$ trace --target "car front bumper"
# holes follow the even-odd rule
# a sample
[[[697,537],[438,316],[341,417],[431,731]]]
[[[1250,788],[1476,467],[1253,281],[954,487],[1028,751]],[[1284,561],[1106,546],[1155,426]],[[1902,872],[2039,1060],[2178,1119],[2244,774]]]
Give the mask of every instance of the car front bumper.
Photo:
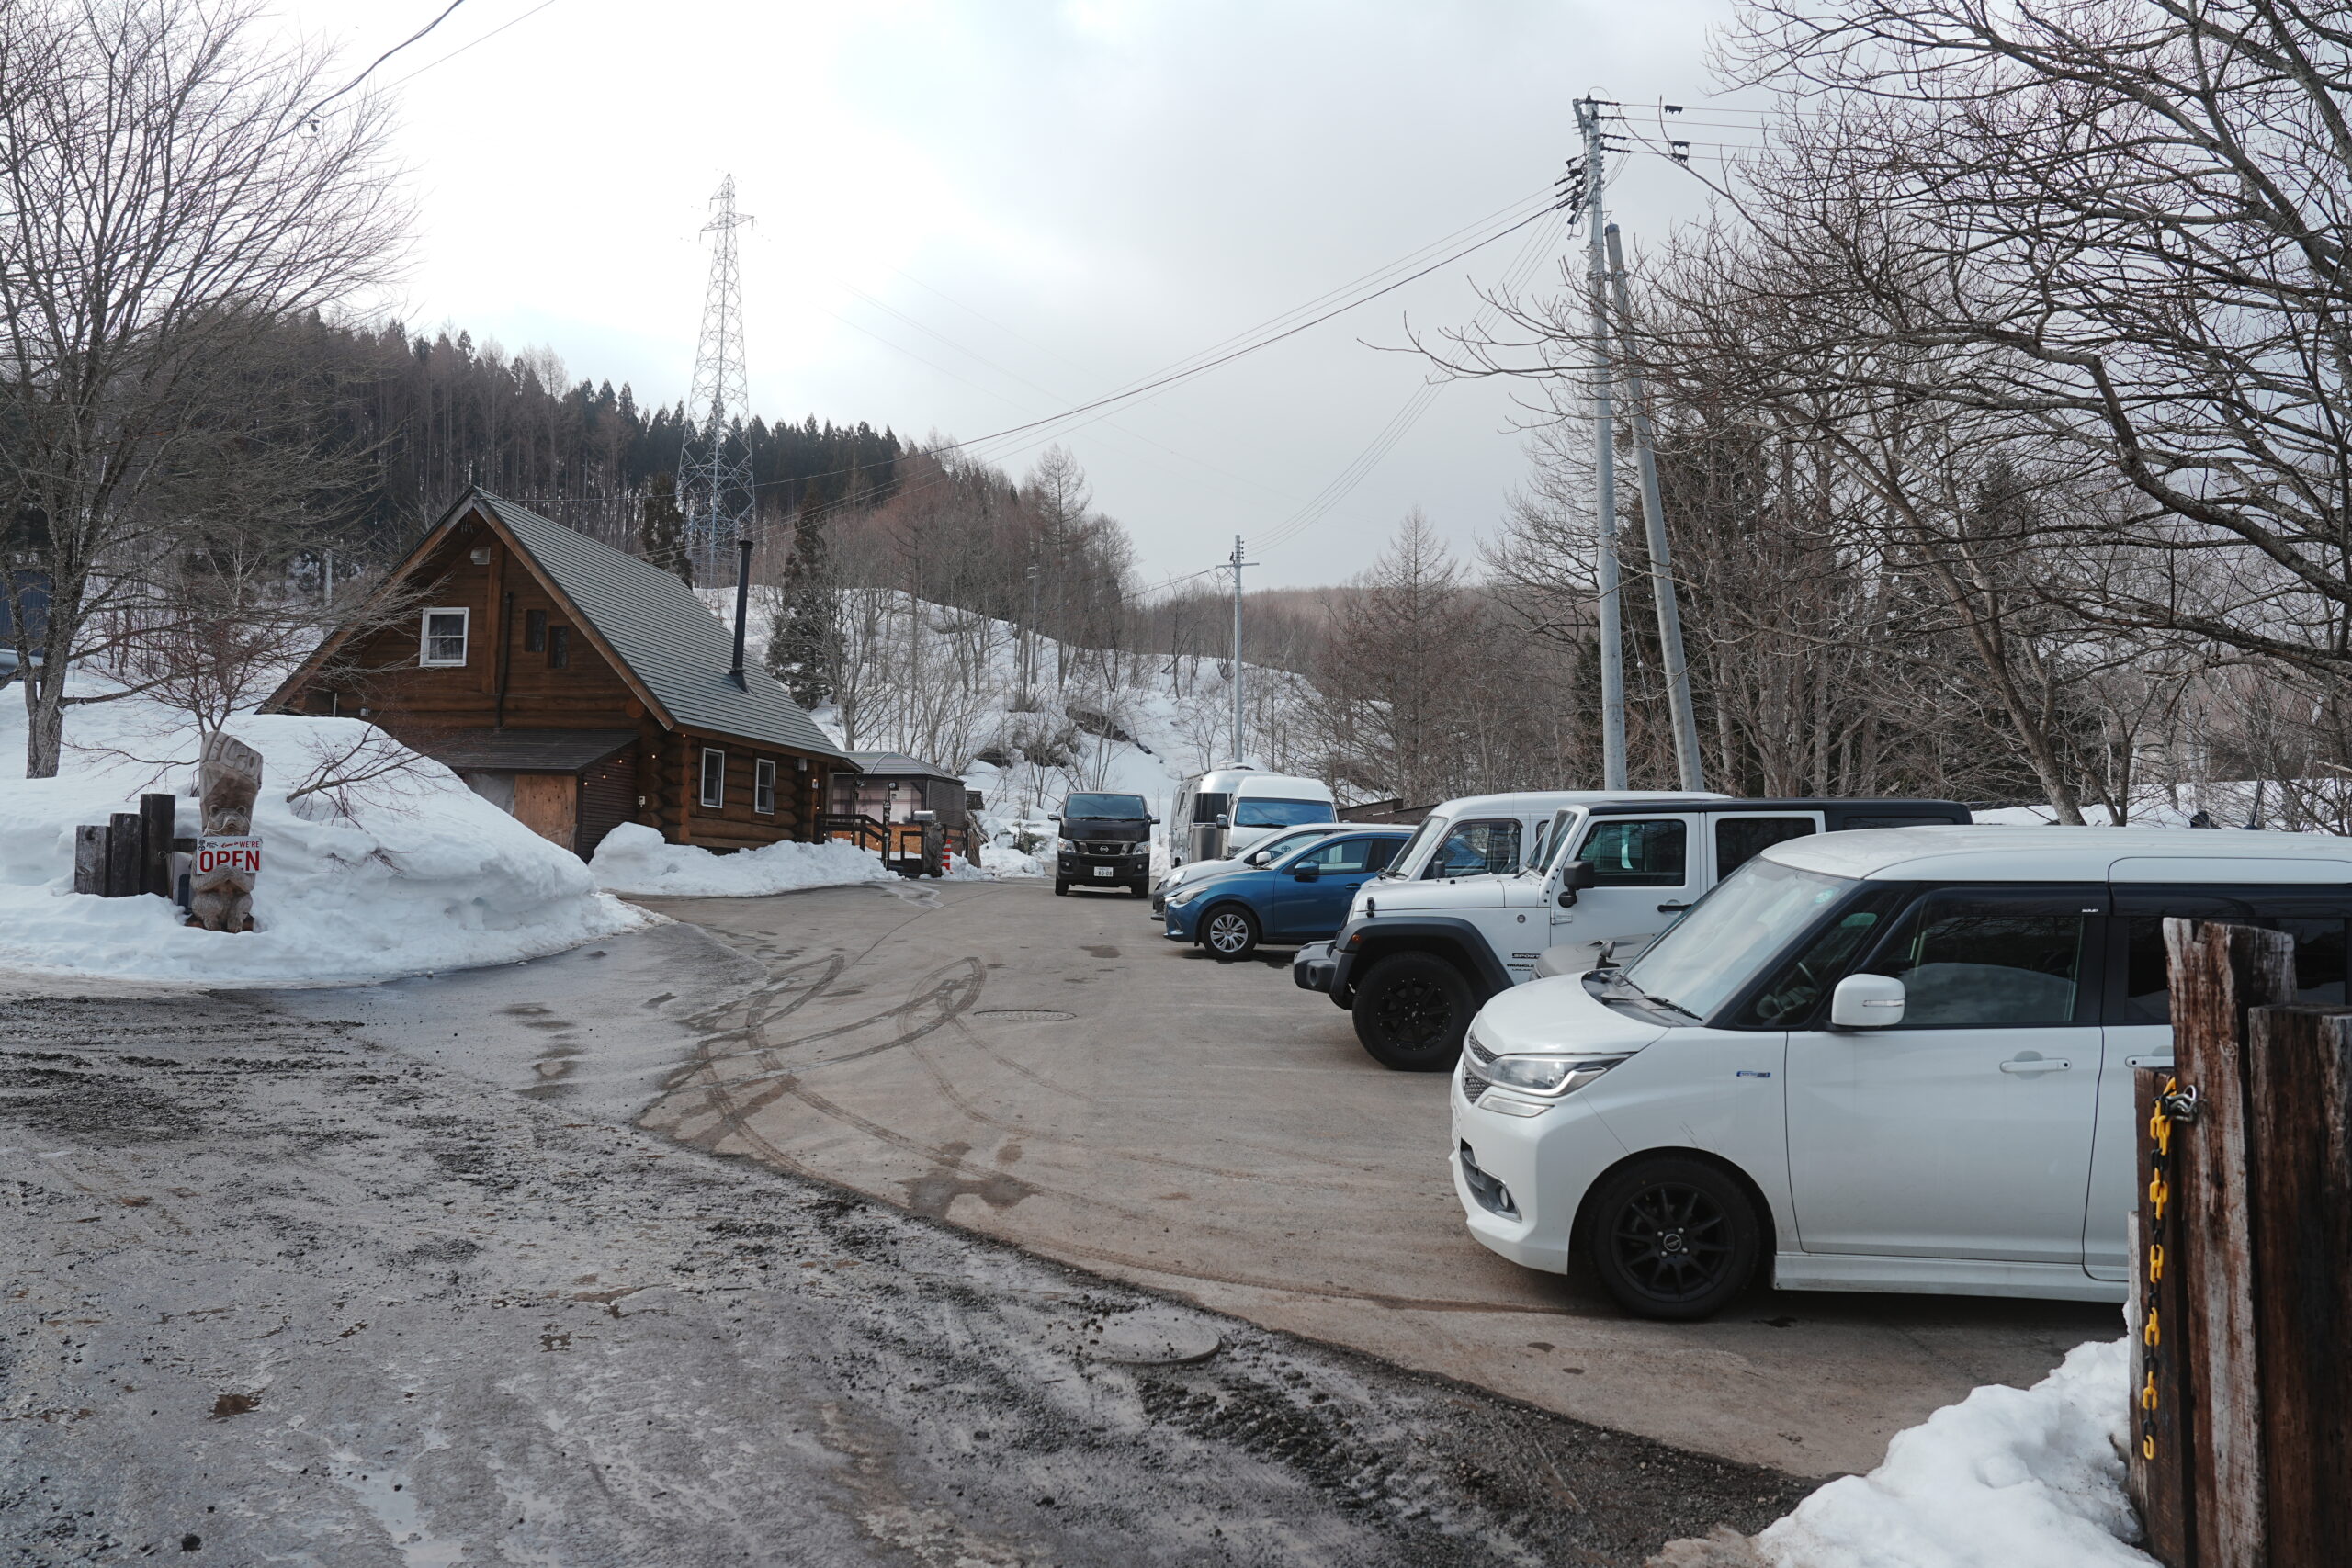
[[[1139,891],[1147,889],[1150,879],[1150,857],[1147,849],[1143,853],[1110,855],[1064,850],[1056,852],[1056,877],[1075,886],[1091,886],[1133,888]]]
[[[1521,1266],[1555,1273],[1566,1272],[1577,1211],[1590,1184],[1628,1152],[1598,1116],[1579,1106],[1573,1094],[1532,1117],[1510,1116],[1475,1105],[1464,1094],[1462,1067],[1457,1066],[1451,1083],[1452,1133],[1448,1159],[1455,1191],[1473,1236],[1490,1250]]]

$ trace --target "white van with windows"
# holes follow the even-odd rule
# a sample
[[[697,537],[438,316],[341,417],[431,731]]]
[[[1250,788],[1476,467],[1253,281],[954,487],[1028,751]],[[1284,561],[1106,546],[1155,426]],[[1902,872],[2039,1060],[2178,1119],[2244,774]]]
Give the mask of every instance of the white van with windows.
[[[1317,780],[1238,767],[1210,771],[1184,782],[1169,826],[1168,846],[1171,866],[1238,856],[1272,835],[1295,827],[1337,821],[1337,801],[1329,786]]]
[[[1715,883],[1768,845],[1793,838],[1919,824],[1968,824],[1970,812],[1961,802],[1894,799],[1752,800],[1702,794],[1563,792],[1481,797],[1449,802],[1433,812],[1385,874],[1363,886],[1334,942],[1303,948],[1293,963],[1294,980],[1350,1010],[1360,1043],[1382,1065],[1403,1070],[1443,1070],[1453,1065],[1472,1014],[1488,997],[1546,974],[1578,973],[1636,953]]]
[[[1771,845],[1723,882],[1627,967],[1540,979],[1494,996],[1476,1016],[1453,1081],[1451,1153],[1456,1191],[1474,1236],[1507,1259],[1557,1273],[1579,1249],[1623,1305],[1647,1317],[1690,1319],[1718,1311],[1761,1272],[1778,1288],[2123,1300],[2135,1157],[2132,1068],[2172,1062],[2162,919],[2171,915],[2263,925],[2294,936],[2300,999],[2338,1005],[2346,999],[2347,920],[2352,920],[2352,840],[2158,829],[1945,827],[1810,836]]]

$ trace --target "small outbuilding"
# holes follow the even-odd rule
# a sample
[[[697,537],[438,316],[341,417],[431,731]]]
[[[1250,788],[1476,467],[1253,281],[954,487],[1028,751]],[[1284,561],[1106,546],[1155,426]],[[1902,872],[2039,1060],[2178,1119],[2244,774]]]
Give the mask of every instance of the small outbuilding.
[[[820,837],[835,778],[858,770],[764,670],[738,659],[739,640],[676,576],[475,487],[467,493],[264,705],[266,711],[361,716],[460,774],[472,788],[545,837],[585,857],[623,821],[652,826],[669,841],[726,851]]]
[[[862,750],[846,753],[858,771],[834,774],[827,827],[832,836],[880,850],[893,865],[922,855],[919,813],[927,813],[941,831],[944,847],[969,859],[975,855],[969,806],[976,797],[960,778],[937,764],[901,752]]]

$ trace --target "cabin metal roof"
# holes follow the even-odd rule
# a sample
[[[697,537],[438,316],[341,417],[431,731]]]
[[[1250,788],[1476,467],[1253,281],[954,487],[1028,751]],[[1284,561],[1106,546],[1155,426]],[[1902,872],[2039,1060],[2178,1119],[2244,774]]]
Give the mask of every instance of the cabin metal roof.
[[[847,754],[867,775],[908,777],[921,776],[936,778],[961,784],[961,778],[939,765],[908,754],[884,750],[856,750]]]
[[[764,669],[747,657],[743,689],[729,678],[733,636],[675,575],[478,488],[472,497],[505,528],[679,727],[767,743],[843,761],[850,760]]]
[[[478,728],[424,734],[407,741],[412,748],[457,771],[577,773],[633,746],[639,738],[635,729],[492,728]]]

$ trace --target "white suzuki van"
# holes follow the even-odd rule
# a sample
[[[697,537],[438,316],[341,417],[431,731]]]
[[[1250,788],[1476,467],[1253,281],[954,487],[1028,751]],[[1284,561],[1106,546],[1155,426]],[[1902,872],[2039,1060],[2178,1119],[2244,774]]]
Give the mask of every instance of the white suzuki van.
[[[1452,1157],[1456,1192],[1476,1239],[1516,1263],[1559,1273],[1577,1248],[1628,1310],[1658,1318],[1700,1318],[1727,1303],[1764,1268],[1779,1288],[1985,1294],[2121,1302],[2135,1155],[2132,1067],[2171,1061],[2163,917],[2229,919],[2291,932],[2302,1000],[2343,1003],[2352,890],[2352,839],[2157,829],[1953,827],[1801,837],[1762,850],[1624,969],[1544,978],[1498,994],[1475,1017],[1453,1082]]]

